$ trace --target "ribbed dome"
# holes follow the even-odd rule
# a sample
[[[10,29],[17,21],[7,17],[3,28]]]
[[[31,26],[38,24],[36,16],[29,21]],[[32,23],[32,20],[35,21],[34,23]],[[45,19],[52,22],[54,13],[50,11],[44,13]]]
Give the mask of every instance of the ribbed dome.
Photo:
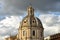
[[[39,19],[36,17],[34,17],[34,10],[30,5],[27,9],[28,15],[25,17],[23,19],[21,23],[21,27],[39,27],[43,28],[42,24],[40,20],[41,19]]]
[[[42,25],[41,21],[39,21],[41,20],[36,17],[31,17],[27,16],[25,17],[24,18],[21,23],[21,26],[24,27],[42,27],[43,29]]]

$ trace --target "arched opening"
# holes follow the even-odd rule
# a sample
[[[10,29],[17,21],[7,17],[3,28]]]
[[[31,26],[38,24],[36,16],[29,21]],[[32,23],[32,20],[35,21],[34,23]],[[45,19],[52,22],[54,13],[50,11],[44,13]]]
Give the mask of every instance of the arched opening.
[[[33,31],[33,36],[35,36],[35,31]]]

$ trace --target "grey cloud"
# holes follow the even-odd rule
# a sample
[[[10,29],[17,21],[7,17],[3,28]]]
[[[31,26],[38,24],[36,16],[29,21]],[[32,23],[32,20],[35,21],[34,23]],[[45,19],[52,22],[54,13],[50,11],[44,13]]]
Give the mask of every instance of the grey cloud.
[[[18,28],[19,26],[18,25],[20,20],[21,21],[22,18],[21,18],[21,16],[13,16],[13,17],[12,16],[5,16],[5,19],[1,21],[0,21],[0,36],[6,36],[6,35],[9,35],[10,36],[10,35],[16,35],[18,33]],[[7,19],[7,24],[5,23]],[[9,20],[10,22],[8,22]],[[17,20],[15,21],[15,20]],[[12,21],[14,21],[12,22]],[[14,24],[14,23],[16,23]],[[7,18],[6,17],[7,17]],[[17,17],[17,18],[16,18]],[[3,22],[2,22],[3,21]],[[11,23],[10,22],[11,22]],[[18,23],[17,22],[18,22]],[[9,24],[8,23],[9,23]],[[17,23],[17,24],[16,24]]]
[[[0,21],[4,19],[6,18],[4,16],[0,16]]]
[[[60,11],[60,7],[59,9],[60,5],[59,7],[60,3],[60,0],[7,0],[9,1],[6,0],[6,3],[10,3],[7,5],[12,6],[10,5],[17,7],[17,8],[22,10],[23,8],[23,10],[27,8],[26,7],[29,5],[30,1],[33,7],[43,11]]]
[[[9,7],[5,6],[7,7],[5,8],[1,11],[0,12],[0,16],[1,16],[4,15],[2,16],[13,15],[24,15],[25,11],[23,11],[12,6],[13,7]]]
[[[50,14],[47,15],[47,14],[43,15],[39,15],[41,16],[39,17],[42,22],[44,29],[44,35],[45,37],[51,35],[58,33],[60,33],[60,15],[56,15]],[[47,34],[47,32],[48,32],[48,33]]]
[[[44,13],[48,11],[59,11],[60,13],[60,0],[4,0],[3,3],[4,1],[4,5],[2,9],[4,10],[0,11],[0,15],[24,15],[25,11],[26,13],[26,9],[29,5],[30,3],[30,1],[35,10],[38,10],[44,12]]]
[[[60,21],[57,20],[59,20],[59,16],[57,15],[53,15],[49,14],[51,15],[47,14],[45,15],[40,15],[40,17],[39,18],[44,21],[41,22],[44,23],[49,27],[54,26],[58,24],[60,24]]]
[[[2,33],[1,31],[0,36],[3,36],[10,35],[8,36],[12,35],[16,35],[18,32],[16,28],[12,27],[9,26],[9,27],[2,26],[4,27],[0,28],[1,30],[2,28]]]
[[[47,22],[49,23],[45,23],[49,26],[53,26],[60,23],[57,21],[59,20],[58,16],[53,16],[51,19],[51,23]],[[48,18],[48,20],[49,20],[49,19]]]

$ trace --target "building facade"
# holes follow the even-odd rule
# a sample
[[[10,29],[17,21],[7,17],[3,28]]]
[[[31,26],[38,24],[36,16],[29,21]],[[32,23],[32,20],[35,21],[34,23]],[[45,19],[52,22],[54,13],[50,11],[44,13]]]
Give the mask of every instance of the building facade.
[[[18,32],[17,36],[18,35],[17,39],[13,39],[16,40],[44,40],[44,29],[40,20],[40,19],[34,16],[34,8],[31,7],[33,6],[29,6],[27,9],[27,13],[28,12],[27,16],[23,18],[22,22],[20,23],[21,25],[19,27]],[[10,39],[11,39],[11,38],[10,37]]]
[[[4,39],[7,40],[17,40],[17,37],[15,36],[11,36],[7,38]]]
[[[51,35],[43,39],[46,40],[60,40],[60,33],[56,33],[58,34]]]

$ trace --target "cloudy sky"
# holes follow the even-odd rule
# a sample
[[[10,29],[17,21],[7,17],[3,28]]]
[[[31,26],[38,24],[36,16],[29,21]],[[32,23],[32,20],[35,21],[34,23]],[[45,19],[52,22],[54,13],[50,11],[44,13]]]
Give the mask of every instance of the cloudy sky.
[[[46,36],[58,33],[60,32],[60,0],[0,0],[0,40],[4,40],[5,37],[9,37],[9,35],[13,35],[14,33],[14,35],[18,33],[17,31],[19,31],[17,29],[19,28],[19,24],[20,22],[23,18],[24,17],[27,15],[27,9],[26,11],[27,8],[30,4],[31,3],[33,8],[35,9],[35,16],[39,18],[42,22],[44,29],[44,36]],[[47,34],[47,32],[48,32],[48,33]]]

